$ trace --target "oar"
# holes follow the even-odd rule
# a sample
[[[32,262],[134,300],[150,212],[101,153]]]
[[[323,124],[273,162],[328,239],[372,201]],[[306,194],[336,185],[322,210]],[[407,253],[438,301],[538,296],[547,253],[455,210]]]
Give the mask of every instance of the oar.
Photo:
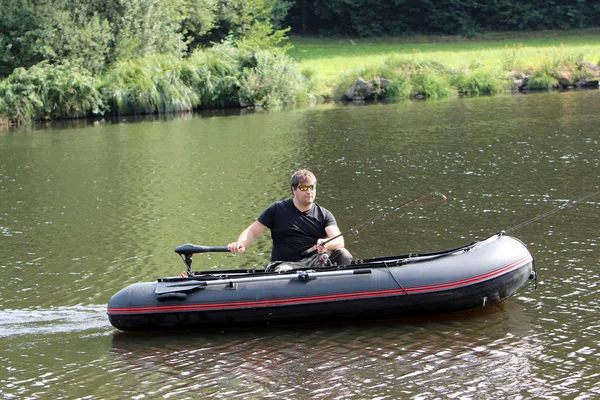
[[[326,277],[347,276],[368,274],[372,273],[372,269],[367,268],[360,269],[335,271],[315,272],[311,272],[301,271],[296,273],[290,274],[270,275],[254,277],[232,278],[209,280],[200,281],[158,282],[155,292],[156,295],[177,292],[188,291],[209,286],[222,285],[226,285],[232,287],[236,284],[243,283],[248,283],[265,281],[286,280],[294,280],[305,281]]]
[[[358,234],[358,228],[368,224],[372,225],[376,220],[384,218],[388,215],[403,208],[408,207],[422,206],[430,204],[443,203],[447,201],[447,198],[444,194],[438,192],[428,193],[417,197],[413,199],[387,211],[382,214],[368,220],[360,223],[349,229],[320,243],[324,245],[342,236],[349,234],[349,233]],[[300,254],[304,257],[314,254],[317,250],[310,248]]]

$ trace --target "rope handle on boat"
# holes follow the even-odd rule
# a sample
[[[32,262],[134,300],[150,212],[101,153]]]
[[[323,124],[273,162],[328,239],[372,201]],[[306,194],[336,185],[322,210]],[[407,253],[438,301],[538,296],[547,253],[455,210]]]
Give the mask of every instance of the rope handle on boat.
[[[362,222],[339,234],[319,243],[323,246],[332,241],[340,237],[351,233],[355,235],[359,234],[358,228],[360,228],[366,225],[373,225],[376,220],[385,218],[385,217],[394,212],[406,207],[416,207],[431,204],[443,203],[447,201],[447,197],[443,194],[439,192],[430,192],[417,197],[409,201],[399,205],[389,210],[366,221]],[[313,254],[317,250],[310,248],[300,254],[305,257]]]

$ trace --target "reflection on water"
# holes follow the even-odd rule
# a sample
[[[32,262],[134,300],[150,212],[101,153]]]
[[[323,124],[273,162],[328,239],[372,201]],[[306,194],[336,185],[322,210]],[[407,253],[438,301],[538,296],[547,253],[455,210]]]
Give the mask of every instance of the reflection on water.
[[[215,398],[241,397],[260,398],[401,398],[417,396],[428,398],[440,396],[455,397],[478,395],[488,399],[490,395],[511,396],[529,392],[535,384],[529,359],[540,351],[540,344],[530,337],[530,321],[518,306],[510,305],[506,308],[502,306],[475,313],[418,322],[359,324],[346,324],[342,327],[279,329],[257,332],[225,332],[210,334],[193,333],[161,335],[117,334],[113,336],[112,352],[115,358],[138,374],[149,394],[174,395],[192,392]],[[158,389],[157,382],[169,383]],[[498,389],[503,381],[503,390]]]
[[[518,229],[513,235],[524,241],[535,258],[539,277],[537,292],[529,288],[498,306],[481,312],[435,319],[262,330],[124,336],[107,323],[105,304],[115,292],[134,282],[177,275],[186,268],[172,250],[180,244],[224,245],[234,239],[269,203],[289,196],[287,183],[292,172],[304,166],[315,170],[319,179],[318,202],[333,211],[343,231],[424,193],[442,192],[448,196],[448,203],[398,211],[345,239],[356,258],[451,249],[516,225],[599,189],[600,153],[600,91],[489,97],[351,107],[331,105],[304,110],[233,115],[229,114],[84,122],[0,132],[0,283],[1,395],[5,398],[278,398],[286,399],[589,398],[600,397],[598,322],[600,307],[599,198],[593,198]],[[206,254],[194,259],[194,269],[213,270],[262,266],[270,254],[270,241],[266,234],[245,255]]]

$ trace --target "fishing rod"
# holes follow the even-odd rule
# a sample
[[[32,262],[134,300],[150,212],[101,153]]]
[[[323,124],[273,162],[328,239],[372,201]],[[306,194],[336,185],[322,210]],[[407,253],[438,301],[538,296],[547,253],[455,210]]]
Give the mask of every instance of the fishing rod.
[[[541,214],[535,217],[524,222],[514,226],[504,231],[504,233],[508,233],[516,230],[524,226],[544,218],[555,213],[565,209],[581,202],[589,198],[600,194],[600,189],[599,191],[593,192],[576,199],[568,202],[560,206],[548,211]]]
[[[382,219],[394,212],[406,207],[416,207],[430,204],[443,203],[447,201],[447,198],[444,194],[437,192],[424,194],[389,210],[366,221],[360,223],[345,231],[320,243],[323,246],[332,241],[340,237],[351,233],[355,235],[359,233],[358,229],[366,225],[373,225],[375,221]],[[302,254],[303,257],[313,254],[316,250],[311,248],[306,250]]]

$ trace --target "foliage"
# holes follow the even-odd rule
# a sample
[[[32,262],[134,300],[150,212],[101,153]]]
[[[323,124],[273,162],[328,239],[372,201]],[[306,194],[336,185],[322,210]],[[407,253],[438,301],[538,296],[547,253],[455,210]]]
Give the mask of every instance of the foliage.
[[[42,33],[43,26],[52,26],[51,22],[54,11],[48,0],[41,0],[36,4],[32,1],[22,1],[0,0],[0,8],[2,12],[2,18],[0,18],[0,77],[8,76],[16,67],[28,67],[42,61],[43,57],[36,50],[41,47],[37,42]]]
[[[490,35],[489,39],[473,41],[455,37],[442,37],[432,36],[407,38],[341,39],[292,36],[290,40],[294,46],[289,53],[299,60],[301,68],[318,71],[320,82],[330,82],[326,88],[315,87],[315,96],[341,98],[359,76],[371,81],[374,77],[386,78],[393,83],[388,89],[388,95],[392,96],[395,77],[402,73],[409,77],[421,71],[429,70],[447,80],[451,88],[448,93],[489,93],[514,89],[509,77],[514,75],[516,81],[538,69],[551,68],[553,77],[563,84],[568,80],[575,82],[580,79],[599,79],[594,64],[585,60],[596,60],[600,50],[598,29],[562,32],[542,32],[534,34],[520,35],[516,32],[506,32]],[[542,63],[548,63],[549,67],[543,67]]]
[[[114,46],[110,60],[112,62],[127,60],[132,60],[149,56],[153,54],[166,54],[175,55],[185,50],[180,29],[183,17],[181,13],[181,2],[177,0],[129,0],[118,2],[121,12],[112,19],[114,39]]]
[[[230,43],[243,50],[268,49],[275,51],[280,51],[284,52],[290,49],[291,45],[288,43],[284,44],[288,39],[286,35],[290,28],[286,29],[274,31],[270,24],[267,22],[261,22],[255,21],[250,26],[246,35],[236,40],[231,37],[227,38],[232,42]]]
[[[28,69],[18,68],[5,80],[0,83],[0,112],[18,122],[24,122],[36,119],[72,118],[102,113],[104,109],[104,104],[100,95],[94,85],[94,81],[89,72],[72,65],[53,66],[45,62]]]
[[[211,48],[203,50],[199,49],[193,52],[187,60],[186,65],[194,72],[197,78],[191,82],[194,88],[199,97],[200,106],[204,108],[215,107],[225,107],[234,105],[238,98],[237,93],[239,89],[239,72],[241,69],[240,50],[229,43],[223,43]]]
[[[69,62],[80,66],[94,73],[100,72],[106,63],[107,59],[109,44],[112,39],[108,22],[100,18],[97,14],[87,15],[82,9],[66,10],[54,10],[48,22],[50,26],[43,26],[38,28],[39,35],[35,38],[35,44],[34,51],[35,57],[53,64],[65,62]]]
[[[0,83],[0,112],[14,121],[21,122],[26,122],[31,120],[40,114],[38,110],[43,109],[43,104],[36,92],[37,88],[34,82],[26,76],[26,69],[18,68],[13,73],[10,78]]]
[[[272,27],[270,22],[273,18],[280,24],[287,7],[285,3],[278,5],[279,1],[273,0],[218,0],[214,12],[215,23],[213,28],[200,38],[200,44],[205,46],[211,43],[218,43],[229,38],[233,40],[238,40],[247,36],[257,23],[262,24],[266,24]]]
[[[500,92],[502,88],[502,80],[495,71],[479,68],[481,69],[470,70],[458,77],[453,85],[456,87],[458,92],[461,93],[470,95],[491,94]]]
[[[185,68],[183,62],[172,56],[164,56],[160,57],[150,57],[134,61],[121,61],[106,74],[100,88],[102,95],[107,99],[107,103],[114,114],[138,114],[189,111],[199,104],[199,98],[192,85],[197,79],[195,71]]]
[[[362,65],[352,70],[343,71],[336,82],[334,92],[335,98],[341,98],[359,76],[374,83],[375,97],[385,97],[380,93],[383,89],[376,84],[383,78],[390,82],[385,92],[387,96],[394,98],[426,97],[437,98],[447,96],[452,91],[448,78],[449,72],[444,64],[432,61],[416,61],[397,55],[391,55],[375,65]]]
[[[501,0],[482,2],[467,0],[424,0],[420,1],[400,0],[389,1],[367,0],[331,0],[327,1],[307,0],[295,0],[290,8],[286,21],[295,33],[318,33],[325,36],[352,36],[356,37],[393,36],[412,34],[425,34],[462,35],[466,37],[473,37],[484,31],[493,31],[559,29],[570,29],[596,26],[600,13],[600,8],[597,3],[590,0],[552,0],[548,1],[528,0]]]
[[[281,52],[271,52],[263,50],[257,50],[252,54],[256,62],[255,66],[244,68],[240,77],[240,89],[239,93],[240,103],[244,105],[255,105],[265,107],[287,106],[308,101],[310,97],[308,90],[309,86],[304,76],[299,73],[293,60]]]
[[[192,110],[196,108],[256,105],[267,107],[296,104],[310,98],[310,84],[304,75],[298,71],[295,61],[285,54],[286,46],[281,45],[286,38],[284,30],[274,32],[267,22],[255,22],[249,25],[248,35],[235,39],[232,35],[223,42],[204,49],[198,48],[186,58],[180,58],[174,54],[154,52],[142,57],[115,61],[95,82],[84,68],[74,68],[75,62],[63,60],[63,64],[38,63],[29,69],[16,69],[1,85],[3,94],[0,111],[12,120],[20,122],[37,119],[67,118],[105,112],[115,114],[163,113]],[[127,43],[135,48],[139,42],[133,39]],[[134,54],[135,50],[131,49],[126,54]]]
[[[505,50],[502,56],[502,60],[501,64],[503,69],[507,71],[516,70],[520,70],[523,62],[520,56],[521,51],[523,47],[523,43],[522,42],[517,45],[508,46],[508,45],[505,46]]]
[[[595,70],[591,68],[590,63],[581,62],[573,69],[571,77],[573,82],[597,79],[597,75]]]
[[[181,0],[109,0],[105,2],[92,2],[88,0],[0,0],[0,7],[3,11],[3,17],[0,21],[0,43],[4,52],[0,57],[0,76],[6,76],[16,67],[29,67],[43,61],[58,64],[69,62],[75,63],[95,73],[103,71],[107,64],[118,59],[131,59],[153,53],[176,53],[181,38],[180,27],[182,18],[181,9]]]
[[[381,76],[392,80],[391,89],[396,97],[416,97],[421,96],[434,98],[445,97],[450,93],[450,85],[447,77],[449,72],[444,64],[433,61],[417,61],[395,56],[393,56],[384,62],[385,68],[381,72]],[[388,73],[384,73],[385,69],[387,69]]]
[[[400,98],[419,96],[438,98],[456,91],[470,94],[493,93],[499,90],[509,70],[531,70],[529,87],[553,87],[560,81],[597,78],[597,73],[583,53],[549,52],[532,57],[522,43],[510,46],[503,43],[504,53],[493,60],[482,53],[451,68],[444,57],[461,58],[454,43],[446,45],[444,52],[429,49],[427,43],[387,57],[378,45],[356,46],[357,39],[342,41],[346,57],[337,58],[343,67],[332,65],[328,68],[336,73],[345,70],[334,83],[317,64],[296,63],[288,54],[319,57],[317,50],[294,52],[287,40],[288,28],[281,28],[291,21],[293,26],[329,34],[349,34],[368,36],[416,33],[458,34],[474,38],[485,30],[562,28],[590,26],[600,15],[600,6],[588,0],[517,1],[511,0],[477,3],[467,0],[380,1],[368,0],[331,0],[327,2],[283,0],[106,0],[101,2],[86,0],[0,0],[0,80],[0,107],[0,113],[15,121],[77,117],[105,113],[117,114],[175,112],[198,108],[255,105],[267,107],[284,106],[310,100],[315,92],[327,98],[339,97],[359,76],[373,82],[389,81],[388,88],[375,84],[377,94]],[[328,46],[321,57],[329,61],[334,57]],[[436,51],[435,58],[444,62],[432,61],[431,51]]]
[[[293,1],[283,0],[268,0],[269,8],[270,11],[269,18],[274,29],[279,30],[287,26],[285,23],[289,10],[293,5]]]
[[[218,0],[183,0],[182,11],[183,18],[181,22],[181,30],[185,37],[185,41],[191,50],[196,48],[203,42],[204,38],[210,31],[216,27],[218,23],[215,19],[215,14],[218,3]]]
[[[429,70],[423,70],[414,75],[411,80],[413,87],[413,97],[422,96],[426,98],[440,98],[448,96],[450,94],[451,88],[449,82],[444,77]]]
[[[85,0],[0,0],[2,15],[0,19],[0,78],[8,76],[16,67],[29,67],[43,61],[58,64],[69,62],[75,63],[96,74],[106,71],[111,65],[121,61],[138,59],[157,54],[175,55],[182,58],[194,49],[223,41],[228,37],[238,40],[250,36],[260,27],[263,31],[263,40],[272,34],[271,18],[280,26],[290,2],[275,0],[109,0],[100,2]],[[282,33],[273,35],[276,41],[281,40]]]
[[[256,33],[236,42],[231,38],[208,49],[194,51],[187,60],[187,65],[196,71],[198,78],[194,85],[200,99],[201,107],[225,107],[233,105],[257,105],[265,107],[294,104],[308,97],[309,83],[305,76],[298,71],[296,64],[282,49],[273,47],[285,37],[277,34],[268,35],[263,24],[258,24]]]
[[[387,92],[390,97],[396,99],[409,98],[413,92],[413,88],[409,77],[403,74],[398,74],[392,79],[388,87]]]
[[[530,76],[527,82],[527,89],[544,90],[550,90],[556,87],[558,87],[558,83],[557,79],[543,71],[539,71]]]

